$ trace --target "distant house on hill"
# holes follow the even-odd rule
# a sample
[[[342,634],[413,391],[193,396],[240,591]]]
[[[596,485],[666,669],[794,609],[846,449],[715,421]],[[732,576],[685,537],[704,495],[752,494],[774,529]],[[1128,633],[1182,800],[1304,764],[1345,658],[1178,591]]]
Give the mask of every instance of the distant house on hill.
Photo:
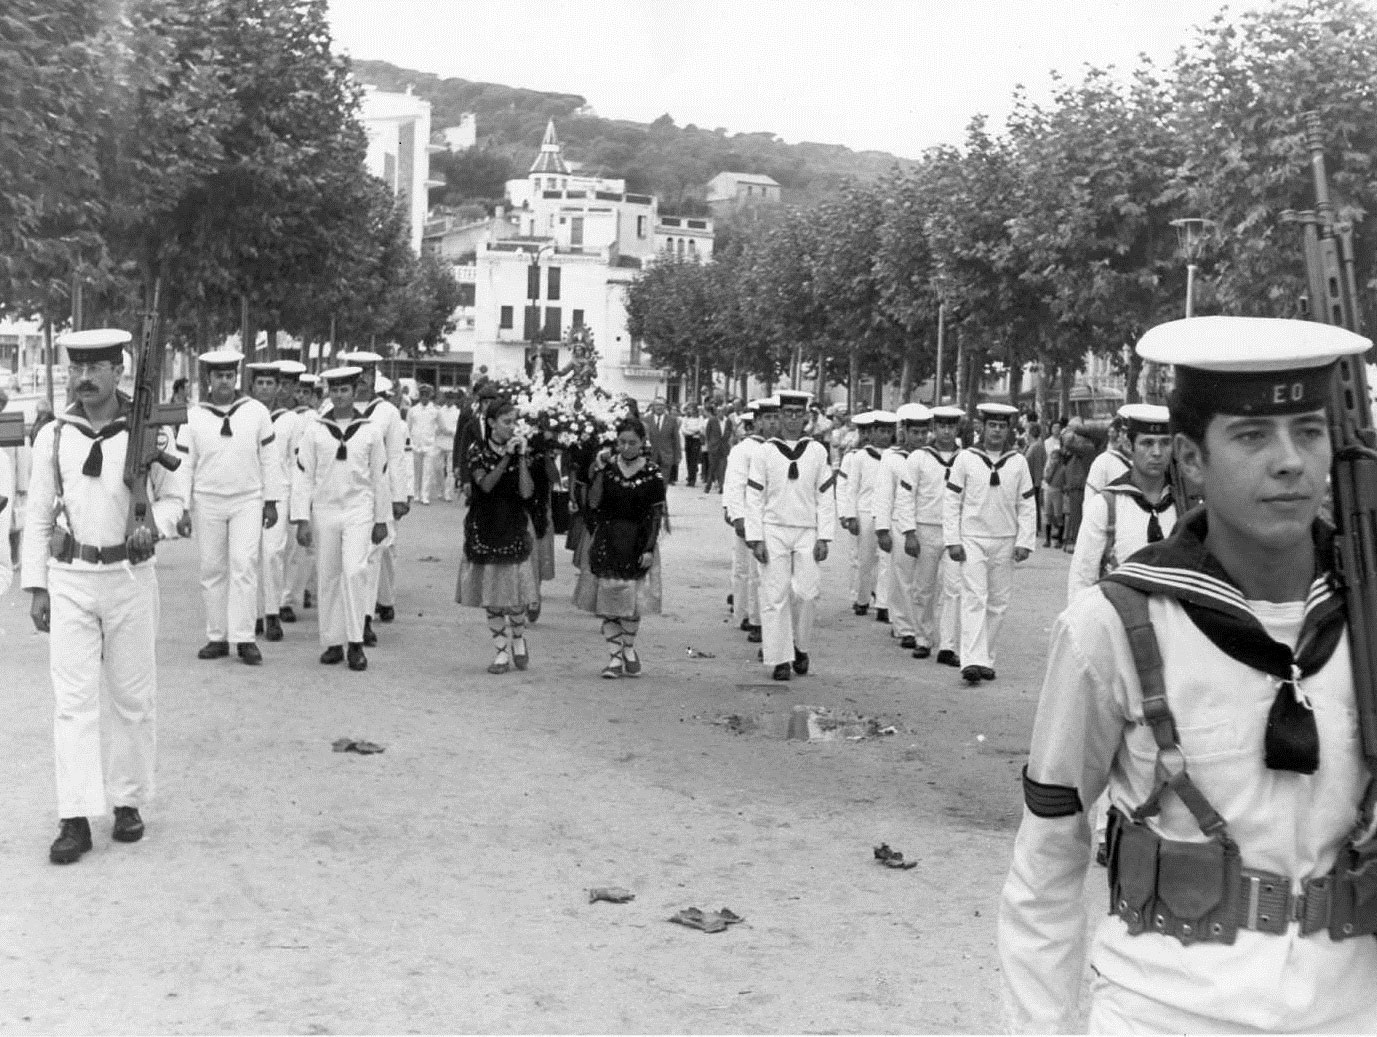
[[[781,186],[767,175],[730,172],[722,172],[708,181],[706,201],[714,216],[722,216],[741,206],[763,204],[773,204],[781,201]]]

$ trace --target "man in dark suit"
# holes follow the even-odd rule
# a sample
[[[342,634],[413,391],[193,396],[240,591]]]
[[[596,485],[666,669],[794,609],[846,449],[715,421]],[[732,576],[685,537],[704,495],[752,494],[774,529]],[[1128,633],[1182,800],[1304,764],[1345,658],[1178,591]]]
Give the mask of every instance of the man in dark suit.
[[[651,413],[646,421],[646,427],[651,460],[657,464],[665,474],[667,483],[673,486],[677,481],[677,468],[681,454],[680,433],[678,417],[667,413],[665,400],[657,396],[651,403]]]

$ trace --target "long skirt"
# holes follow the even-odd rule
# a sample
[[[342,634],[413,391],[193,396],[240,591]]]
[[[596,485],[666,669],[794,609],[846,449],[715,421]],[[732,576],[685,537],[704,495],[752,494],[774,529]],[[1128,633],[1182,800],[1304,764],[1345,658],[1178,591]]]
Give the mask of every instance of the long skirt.
[[[650,614],[660,614],[662,609],[662,590],[660,554],[657,546],[653,553],[653,562],[646,575],[638,579],[619,579],[596,577],[587,564],[582,568],[574,589],[573,604],[580,610],[603,616],[622,617],[638,617]]]
[[[461,562],[456,591],[456,602],[462,605],[489,609],[518,612],[534,604],[538,599],[537,585],[530,558],[520,562],[476,563],[464,558]]]

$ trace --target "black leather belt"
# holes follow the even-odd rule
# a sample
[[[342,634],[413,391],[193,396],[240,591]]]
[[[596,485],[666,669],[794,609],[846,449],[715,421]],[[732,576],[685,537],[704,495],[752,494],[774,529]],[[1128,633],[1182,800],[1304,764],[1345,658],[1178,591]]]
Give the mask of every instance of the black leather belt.
[[[1330,904],[1330,878],[1326,876],[1311,879],[1303,883],[1301,894],[1293,894],[1289,877],[1244,867],[1242,871],[1235,916],[1239,927],[1279,935],[1285,933],[1291,922],[1298,922],[1302,936],[1327,930],[1329,926]]]
[[[122,544],[106,547],[99,547],[78,543],[73,543],[73,560],[78,560],[90,564],[99,564],[108,565],[121,563],[128,559],[128,553],[126,545]]]

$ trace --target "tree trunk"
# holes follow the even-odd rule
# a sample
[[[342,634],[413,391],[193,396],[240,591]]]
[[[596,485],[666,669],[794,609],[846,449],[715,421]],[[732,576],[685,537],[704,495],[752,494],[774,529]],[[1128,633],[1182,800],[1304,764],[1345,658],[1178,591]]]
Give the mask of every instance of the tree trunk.
[[[1023,369],[1021,360],[1010,351],[1008,371],[1009,401],[1011,406],[1020,407],[1020,399],[1023,389]]]
[[[853,414],[857,412],[860,372],[859,356],[853,345],[850,350],[848,358],[848,387],[847,406],[848,412]]]
[[[819,406],[825,410],[824,394],[827,386],[826,372],[827,360],[825,347],[819,346],[817,354],[814,390],[814,397]]]
[[[1038,370],[1034,377],[1035,408],[1039,418],[1045,430],[1048,424],[1047,410],[1048,402],[1047,387],[1049,365],[1045,353],[1039,352],[1038,357]]]
[[[1139,379],[1143,366],[1143,362],[1134,349],[1129,349],[1125,388],[1125,402],[1131,404],[1142,402],[1142,397],[1139,391]]]
[[[913,361],[911,351],[906,351],[904,355],[899,388],[900,403],[905,403],[909,401],[911,389]]]
[[[267,360],[274,363],[278,358],[278,347],[277,343],[278,333],[278,329],[274,326],[268,329],[267,334]]]
[[[1070,414],[1070,373],[1066,365],[1060,365],[1057,370],[1059,398],[1059,415],[1063,422],[1068,421]]]

